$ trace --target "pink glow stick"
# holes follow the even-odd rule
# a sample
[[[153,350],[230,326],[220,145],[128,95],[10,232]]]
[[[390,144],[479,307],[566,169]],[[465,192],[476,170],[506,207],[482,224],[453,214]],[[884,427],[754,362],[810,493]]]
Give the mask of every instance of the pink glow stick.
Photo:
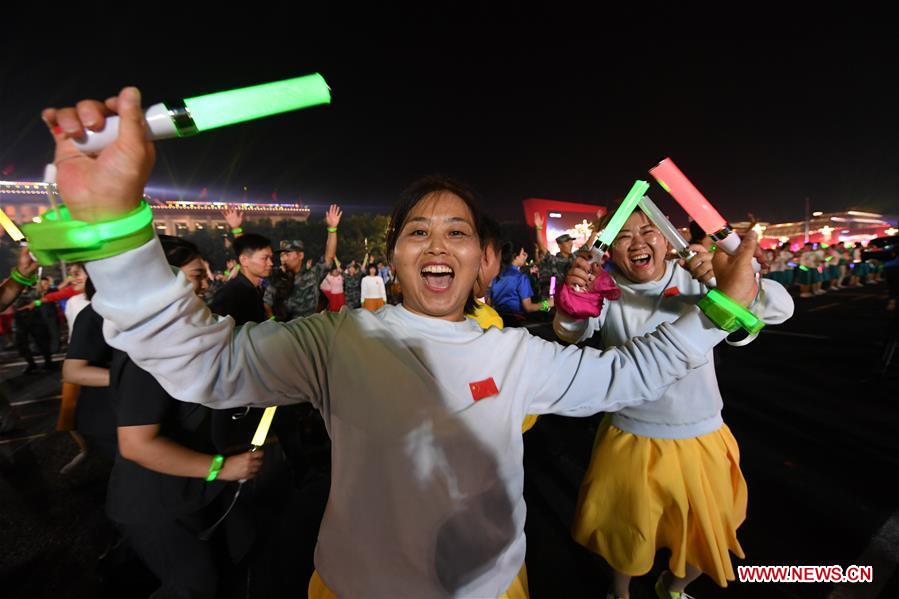
[[[704,196],[686,177],[670,158],[665,158],[655,167],[650,169],[650,173],[657,181],[681,206],[703,230],[715,241],[717,246],[729,254],[734,254],[741,243],[739,236],[733,231],[726,221]],[[756,272],[760,271],[760,264],[753,257],[753,268]]]
[[[727,222],[702,194],[686,177],[670,158],[666,158],[655,167],[649,171],[664,189],[670,194],[707,234],[714,234],[727,226]]]

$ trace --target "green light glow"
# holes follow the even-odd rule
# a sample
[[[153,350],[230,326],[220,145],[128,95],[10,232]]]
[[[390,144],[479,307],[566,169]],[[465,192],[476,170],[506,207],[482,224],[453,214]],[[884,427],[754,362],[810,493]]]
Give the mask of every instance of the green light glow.
[[[647,181],[637,180],[607,225],[598,237],[597,241],[610,246],[617,236],[621,229],[636,207],[649,187]]]
[[[211,129],[317,105],[330,103],[330,90],[320,73],[306,76],[184,99],[184,103],[199,131]]]
[[[809,270],[808,267],[804,266],[805,265],[801,265],[800,264],[799,269],[803,271],[807,271]]]
[[[670,190],[667,184],[662,180],[657,177],[656,178],[656,179],[659,184],[666,192],[670,193]]]
[[[706,298],[726,311],[734,316],[745,331],[751,334],[757,334],[765,325],[761,320],[750,311],[729,297],[716,289],[713,289],[708,292]]]

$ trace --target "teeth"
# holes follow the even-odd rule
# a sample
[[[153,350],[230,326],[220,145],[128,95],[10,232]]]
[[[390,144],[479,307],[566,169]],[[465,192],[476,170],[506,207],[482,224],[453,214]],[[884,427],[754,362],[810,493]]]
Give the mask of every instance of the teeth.
[[[636,260],[649,259],[651,255],[647,254],[640,254],[642,255],[637,255],[632,257],[632,260]]]
[[[437,274],[453,274],[453,270],[449,267],[444,265],[430,265],[423,268],[422,272],[426,273]]]

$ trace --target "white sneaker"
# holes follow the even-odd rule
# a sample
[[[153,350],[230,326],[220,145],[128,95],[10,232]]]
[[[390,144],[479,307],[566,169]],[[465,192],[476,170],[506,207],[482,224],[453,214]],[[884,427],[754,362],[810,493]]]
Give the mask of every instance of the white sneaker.
[[[87,456],[88,451],[79,451],[79,453],[69,462],[60,469],[59,474],[64,475],[68,473],[84,460]]]

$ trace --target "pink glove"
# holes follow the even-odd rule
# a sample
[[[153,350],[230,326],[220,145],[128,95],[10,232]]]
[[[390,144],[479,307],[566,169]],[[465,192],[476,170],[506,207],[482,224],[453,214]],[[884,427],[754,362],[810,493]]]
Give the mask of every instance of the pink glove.
[[[621,292],[610,275],[603,269],[595,278],[591,290],[578,292],[571,289],[569,285],[563,284],[557,292],[555,300],[555,307],[570,316],[579,320],[598,316],[601,312],[604,299],[615,301],[620,298]]]

